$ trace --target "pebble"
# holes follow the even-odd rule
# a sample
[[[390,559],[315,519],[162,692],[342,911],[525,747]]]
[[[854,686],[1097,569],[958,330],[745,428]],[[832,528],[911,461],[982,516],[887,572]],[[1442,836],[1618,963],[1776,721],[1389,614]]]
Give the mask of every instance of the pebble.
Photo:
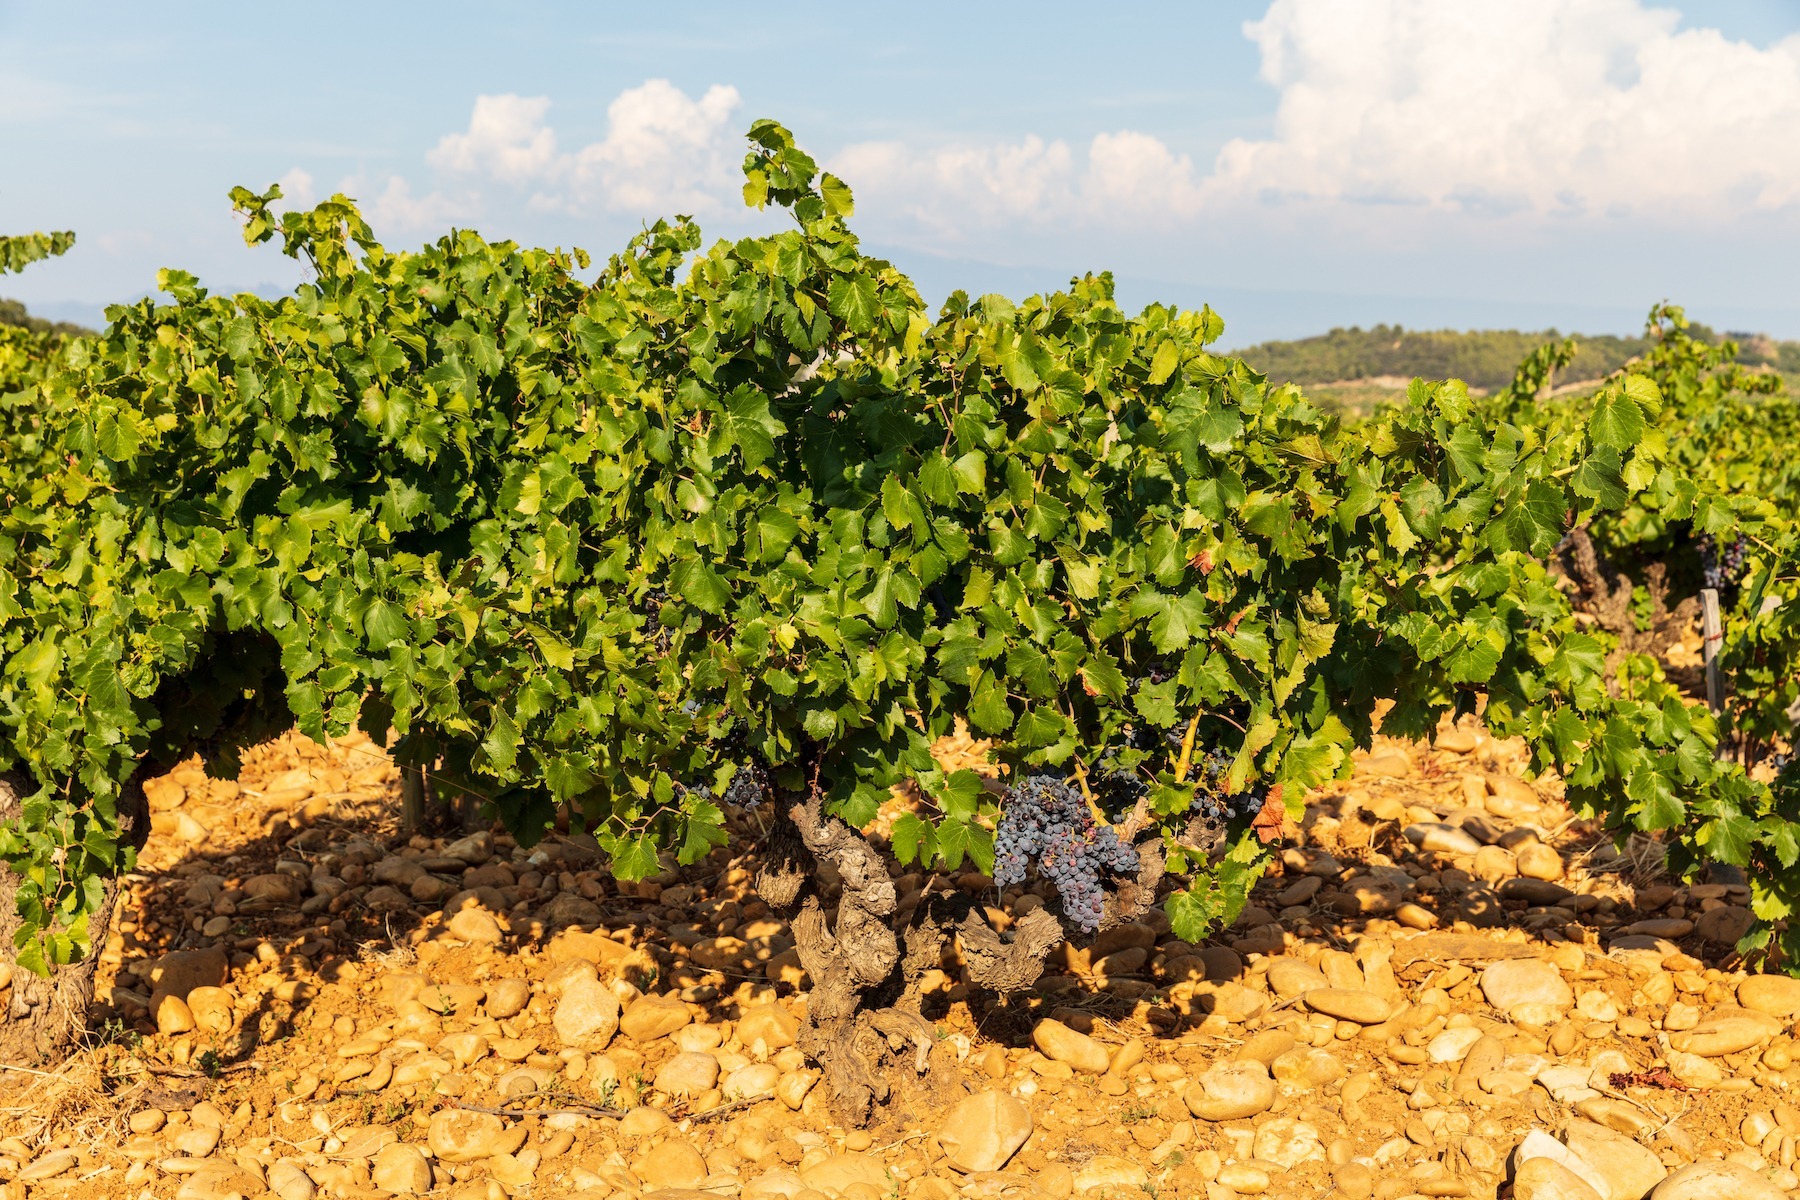
[[[530,987],[527,981],[520,979],[500,979],[487,986],[483,1007],[488,1016],[497,1019],[505,1019],[515,1016],[524,1010],[530,1001]]]
[[[1271,962],[1266,976],[1269,987],[1282,999],[1289,999],[1315,989],[1330,988],[1330,981],[1317,967],[1296,958],[1278,957]]]
[[[184,1000],[174,994],[164,994],[153,998],[152,1007],[155,1022],[159,1033],[172,1036],[192,1031],[195,1027],[195,1021]]]
[[[1255,1195],[1266,1191],[1270,1184],[1270,1177],[1267,1172],[1259,1168],[1240,1163],[1233,1163],[1222,1166],[1217,1175],[1217,1182],[1237,1193],[1244,1195]]]
[[[1292,1117],[1276,1117],[1257,1129],[1253,1145],[1253,1156],[1259,1160],[1275,1163],[1290,1170],[1304,1162],[1324,1159],[1324,1150],[1320,1133],[1316,1127]]]
[[[1543,1131],[1534,1129],[1529,1132],[1515,1150],[1513,1158],[1516,1172],[1521,1175],[1533,1161],[1550,1163],[1561,1168],[1602,1200],[1608,1200],[1610,1189],[1605,1177],[1597,1167]],[[1549,1178],[1557,1181],[1556,1186],[1563,1187],[1567,1186],[1556,1172],[1548,1172]],[[1560,1194],[1552,1191],[1549,1195]]]
[[[1547,881],[1554,881],[1562,878],[1565,872],[1565,866],[1561,857],[1555,849],[1540,842],[1531,842],[1519,847],[1515,852],[1518,874],[1526,878]]]
[[[1195,1079],[1182,1096],[1192,1115],[1209,1121],[1220,1122],[1245,1119],[1267,1110],[1274,1102],[1277,1092],[1276,1084],[1265,1066],[1258,1062],[1235,1062],[1216,1065]]]
[[[763,1063],[751,1063],[729,1072],[720,1087],[726,1100],[767,1096],[773,1096],[781,1078],[779,1069],[771,1064]]]
[[[738,1022],[736,1029],[738,1038],[748,1051],[760,1058],[767,1057],[777,1051],[794,1045],[798,1037],[799,1025],[797,1018],[778,1002],[768,1002],[748,1008]]]
[[[1427,822],[1409,825],[1403,831],[1405,837],[1426,852],[1450,855],[1475,856],[1482,848],[1481,843],[1460,827],[1442,823]]]
[[[494,945],[501,941],[502,933],[494,917],[480,908],[466,907],[452,917],[447,926],[448,931],[452,936],[473,944]]]
[[[44,1154],[19,1171],[17,1179],[23,1182],[32,1182],[50,1179],[67,1171],[76,1166],[79,1157],[71,1150],[57,1150]]]
[[[1751,910],[1742,906],[1727,905],[1704,912],[1695,921],[1696,932],[1708,942],[1722,946],[1733,946],[1754,926],[1755,918]]]
[[[1032,1042],[1042,1054],[1053,1061],[1066,1063],[1077,1072],[1101,1074],[1107,1070],[1110,1058],[1104,1046],[1090,1037],[1080,1033],[1058,1020],[1046,1018],[1037,1022],[1032,1031]]]
[[[317,1191],[317,1184],[300,1164],[290,1160],[283,1160],[275,1163],[268,1169],[267,1176],[268,1188],[282,1200],[312,1200]]]
[[[1032,1134],[1033,1122],[1029,1108],[1019,1099],[1005,1092],[988,1091],[962,1099],[946,1115],[936,1135],[951,1166],[964,1173],[998,1171],[1007,1163]]]
[[[1484,1037],[1480,1030],[1472,1027],[1464,1027],[1456,1029],[1448,1029],[1432,1038],[1426,1047],[1430,1061],[1440,1063],[1462,1062],[1473,1046]]]

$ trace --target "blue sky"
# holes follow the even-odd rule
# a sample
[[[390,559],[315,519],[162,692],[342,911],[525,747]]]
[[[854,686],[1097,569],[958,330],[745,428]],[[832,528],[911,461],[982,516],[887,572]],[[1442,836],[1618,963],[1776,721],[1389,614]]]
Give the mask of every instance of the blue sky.
[[[34,5],[0,3],[0,232],[73,227],[81,238],[71,255],[0,284],[42,312],[80,317],[151,288],[158,266],[183,266],[222,290],[285,288],[299,277],[274,251],[244,249],[224,197],[232,185],[284,180],[299,199],[349,191],[392,244],[419,243],[452,226],[606,253],[653,215],[691,210],[721,236],[760,227],[733,199],[741,132],[754,117],[776,116],[855,188],[864,241],[914,273],[925,291],[1038,291],[1088,269],[1114,269],[1125,302],[1212,303],[1227,319],[1227,345],[1388,319],[1419,327],[1523,326],[1627,332],[1664,296],[1719,326],[1800,336],[1800,4],[1790,0],[1710,0],[1667,8],[1632,0],[1282,0],[1112,5],[551,4]]]

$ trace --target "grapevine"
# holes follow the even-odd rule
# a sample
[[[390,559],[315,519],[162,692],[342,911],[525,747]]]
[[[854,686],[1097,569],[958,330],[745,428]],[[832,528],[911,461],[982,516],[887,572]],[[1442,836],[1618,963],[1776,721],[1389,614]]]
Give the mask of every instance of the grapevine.
[[[750,129],[744,197],[787,214],[780,232],[708,246],[686,219],[654,223],[588,279],[585,252],[523,248],[458,230],[414,251],[382,246],[349,197],[281,213],[278,189],[232,193],[250,243],[272,241],[313,267],[313,280],[281,300],[213,295],[180,270],[25,381],[30,424],[0,464],[0,763],[36,786],[0,848],[20,876],[20,962],[39,970],[82,953],[104,879],[123,867],[117,797],[147,770],[197,751],[216,756],[273,722],[322,738],[360,724],[531,841],[566,810],[627,879],[700,858],[723,840],[720,800],[801,799],[852,830],[869,825],[893,786],[915,783],[924,803],[892,826],[901,860],[1019,877],[1021,853],[1056,885],[1071,925],[1093,928],[1101,894],[1147,862],[1166,870],[1161,897],[1175,933],[1193,940],[1237,916],[1271,853],[1244,814],[1273,795],[1296,817],[1306,790],[1346,772],[1375,729],[1418,737],[1479,703],[1497,735],[1526,737],[1538,768],[1562,771],[1570,801],[1615,830],[1679,830],[1696,842],[1762,801],[1740,769],[1714,760],[1715,721],[1653,673],[1615,690],[1602,637],[1584,630],[1543,561],[1573,525],[1685,522],[1719,537],[1775,520],[1712,479],[1688,481],[1650,425],[1669,409],[1658,383],[1635,371],[1606,382],[1575,413],[1482,403],[1455,381],[1416,382],[1406,403],[1352,427],[1213,347],[1224,324],[1212,310],[1121,309],[1104,274],[1022,301],[957,293],[933,312],[894,265],[864,253],[851,229],[852,194],[771,121]],[[963,717],[1021,786],[1000,809],[973,771],[945,771],[930,750]],[[1207,741],[1184,773],[1195,713],[1231,714],[1232,750]],[[1076,784],[1085,771],[1110,822],[1098,823]],[[1220,833],[1203,851],[1188,834],[1195,822]]]

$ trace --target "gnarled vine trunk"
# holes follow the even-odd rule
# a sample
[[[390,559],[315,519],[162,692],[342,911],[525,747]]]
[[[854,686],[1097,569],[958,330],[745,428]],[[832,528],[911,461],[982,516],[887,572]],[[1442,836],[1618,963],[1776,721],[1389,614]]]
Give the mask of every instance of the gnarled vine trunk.
[[[1041,977],[1045,955],[1065,938],[1059,920],[1042,907],[1026,914],[1003,934],[992,927],[970,897],[956,892],[934,892],[903,916],[884,859],[859,832],[823,812],[820,795],[788,805],[780,817],[757,887],[764,900],[789,913],[798,955],[813,983],[798,1048],[821,1067],[836,1116],[848,1126],[927,1120],[961,1094],[955,1055],[923,1013],[919,986],[926,972],[941,966],[954,938],[968,984],[1004,995],[1030,987]],[[829,863],[842,883],[835,911],[828,910],[820,883],[819,865]]]
[[[105,881],[102,906],[89,920],[90,952],[77,963],[54,969],[48,979],[14,966],[4,1008],[0,1008],[0,1064],[28,1066],[57,1061],[72,1051],[86,1031],[99,958],[109,936],[121,886],[116,878]],[[134,782],[125,786],[120,798],[121,844],[141,848],[149,834],[149,811],[141,786]],[[0,960],[11,964],[16,934],[21,927],[15,904],[18,876],[0,865]],[[22,777],[0,773],[0,822],[16,820],[20,814],[20,798],[36,789]]]

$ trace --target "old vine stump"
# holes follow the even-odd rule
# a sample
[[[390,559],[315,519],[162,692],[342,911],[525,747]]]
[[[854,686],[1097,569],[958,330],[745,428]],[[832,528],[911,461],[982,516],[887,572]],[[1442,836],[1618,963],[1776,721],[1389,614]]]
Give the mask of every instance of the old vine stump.
[[[0,961],[13,967],[10,989],[0,995],[10,999],[0,1011],[0,1064],[29,1066],[58,1061],[73,1050],[87,1030],[97,965],[111,930],[121,886],[117,878],[105,880],[102,907],[89,919],[90,952],[77,963],[54,969],[48,979],[12,965],[15,934],[22,928],[15,901],[19,877],[0,865]],[[122,843],[141,848],[149,833],[149,812],[141,786],[134,782],[125,786],[119,801]],[[21,797],[35,790],[29,781],[16,775],[0,774],[0,822],[19,818]]]

